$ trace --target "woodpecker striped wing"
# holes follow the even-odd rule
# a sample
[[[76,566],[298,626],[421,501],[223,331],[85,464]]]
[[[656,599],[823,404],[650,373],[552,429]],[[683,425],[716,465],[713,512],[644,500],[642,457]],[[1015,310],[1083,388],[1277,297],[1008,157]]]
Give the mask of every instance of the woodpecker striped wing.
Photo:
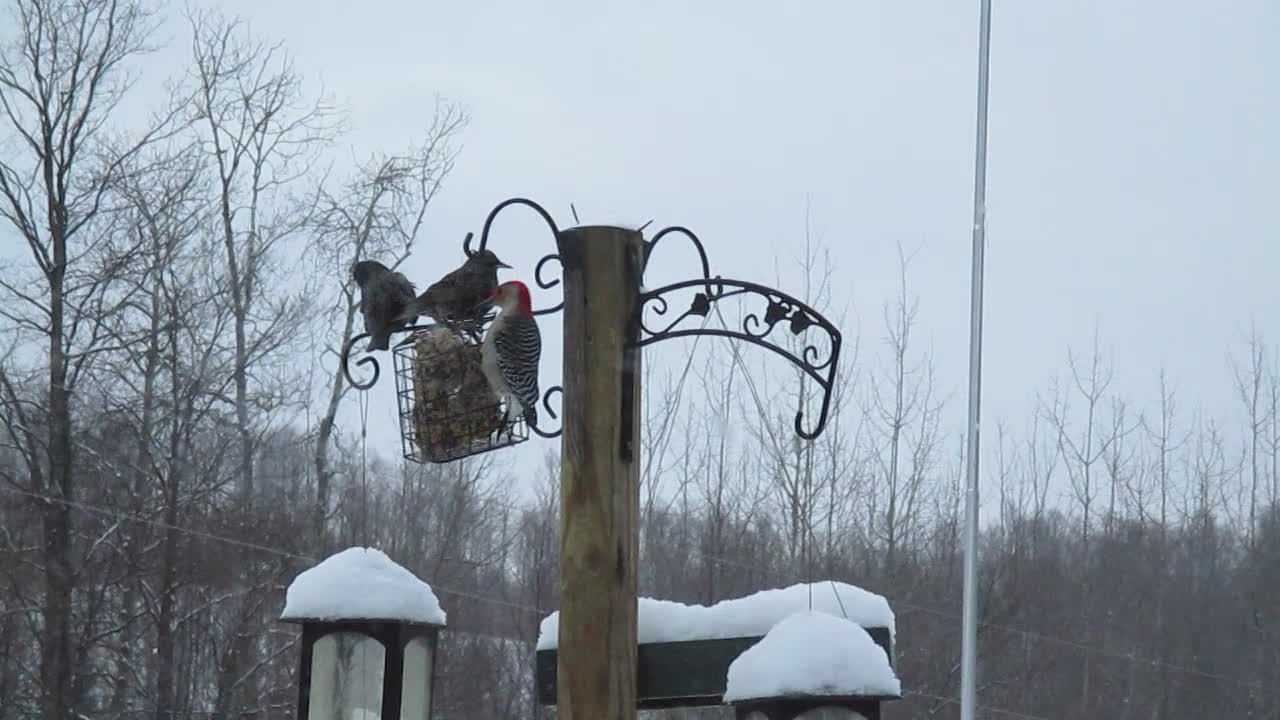
[[[541,340],[536,321],[531,318],[513,319],[506,322],[494,338],[494,342],[498,367],[512,394],[519,400],[528,416],[535,416],[539,396],[538,371],[541,347]]]

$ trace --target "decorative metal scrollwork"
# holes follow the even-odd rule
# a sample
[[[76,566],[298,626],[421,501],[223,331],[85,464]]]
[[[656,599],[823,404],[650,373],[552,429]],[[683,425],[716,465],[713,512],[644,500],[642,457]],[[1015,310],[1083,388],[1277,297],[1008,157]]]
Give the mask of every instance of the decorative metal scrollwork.
[[[536,202],[523,198],[510,198],[497,205],[489,214],[484,222],[477,247],[473,249],[474,233],[468,231],[463,241],[463,251],[469,258],[486,249],[493,223],[502,210],[515,205],[527,206],[536,212],[545,222],[551,231],[553,246],[559,233],[559,228],[549,213]],[[381,373],[378,360],[369,354],[355,361],[355,366],[371,366],[371,378],[359,382],[351,373],[351,355],[358,342],[369,338],[369,333],[361,333],[348,342],[342,351],[341,362],[344,378],[355,388],[362,391],[367,390],[377,383]],[[561,283],[561,277],[546,278],[544,274],[550,262],[560,263],[559,255],[553,252],[541,258],[534,268],[534,281],[541,289],[553,289]],[[564,389],[559,384],[546,389],[542,396],[541,403],[546,416],[558,421],[559,415],[551,404],[552,396],[562,395]],[[495,315],[489,314],[481,323],[473,325],[460,325],[459,329],[478,338],[482,336],[485,328]],[[561,311],[564,305],[563,297],[556,305],[533,310],[535,316],[549,315]],[[530,424],[532,431],[545,439],[561,436],[562,429],[547,430]],[[412,341],[412,333],[428,326],[415,324],[398,330],[395,334],[410,333],[397,346]],[[544,416],[543,412],[539,412],[539,420]]]
[[[540,205],[532,200],[517,197],[506,200],[496,206],[488,215],[482,228],[478,247],[474,251],[471,246],[474,234],[469,232],[464,238],[463,251],[470,257],[487,248],[489,236],[493,223],[501,211],[514,205],[521,205],[531,208],[543,219],[551,231],[551,238],[554,248],[559,232],[559,228],[549,213]],[[545,279],[543,275],[545,267],[553,261],[559,264],[560,260],[558,253],[553,252],[542,257],[535,266],[534,278],[537,285],[543,289],[551,289],[562,283],[560,278]],[[552,395],[563,395],[562,385],[553,385],[545,390],[542,396],[542,405],[547,415],[554,419],[558,419],[558,414],[552,407],[550,403]],[[534,310],[534,316],[548,315],[561,311],[564,305],[563,295],[560,301],[553,306]],[[562,429],[547,431],[531,424],[533,432],[544,438],[553,438],[561,435]]]
[[[680,235],[689,240],[697,252],[701,276],[649,290],[639,289],[636,314],[632,331],[633,345],[636,349],[667,339],[705,335],[742,340],[767,349],[787,359],[816,383],[824,392],[817,422],[812,429],[805,429],[803,407],[795,415],[795,431],[803,438],[813,440],[823,431],[828,418],[842,340],[840,331],[816,310],[793,296],[759,284],[712,276],[707,254],[701,241],[691,230],[677,225],[660,230],[645,245],[638,279],[641,283],[653,252],[667,236]],[[744,315],[740,328],[677,328],[690,317],[708,317],[717,302],[737,296],[750,297],[765,303],[763,311]],[[477,246],[473,248],[474,233],[468,232],[463,241],[464,254],[471,257],[487,248],[493,223],[502,210],[515,205],[527,206],[545,220],[554,241],[561,232],[554,220],[542,206],[526,198],[511,198],[497,205],[486,217]],[[343,349],[341,360],[344,377],[355,389],[368,390],[379,380],[380,370],[377,358],[366,356],[356,361],[355,366],[371,366],[372,378],[360,382],[352,375],[350,356],[355,345],[370,336],[363,332],[351,340]],[[768,338],[777,326],[786,326],[796,337],[815,330],[825,333],[828,339],[826,352],[822,350],[819,343],[805,341],[799,356]],[[688,308],[656,329],[645,322],[646,309],[661,318],[669,313],[669,294],[696,289]],[[542,257],[535,266],[534,279],[538,287],[548,291],[560,285],[562,278],[544,276],[550,262],[560,263],[560,256],[554,252]],[[563,386],[555,385],[544,391],[541,401],[546,417],[558,420],[559,416],[551,404],[552,395],[563,395]],[[476,326],[460,328],[477,339],[492,319],[492,314]],[[536,316],[550,315],[564,309],[563,297],[555,305],[534,310]],[[559,437],[561,431],[532,427],[533,432],[545,438]],[[415,325],[400,329],[398,333],[412,333],[425,327]],[[400,342],[398,346],[413,341],[411,335]]]
[[[553,244],[559,234],[559,228],[549,213],[536,202],[523,198],[512,198],[502,202],[493,209],[485,220],[477,249],[473,250],[471,246],[474,233],[468,232],[464,239],[463,248],[465,254],[470,258],[487,248],[489,234],[493,223],[497,216],[503,209],[515,205],[522,205],[532,208],[546,223],[551,230]],[[543,270],[550,261],[561,262],[558,253],[551,253],[541,258],[535,267],[535,281],[541,289],[550,289],[559,285],[562,279],[556,278],[548,280],[543,278]],[[563,310],[563,297],[560,302],[552,307],[534,310],[534,316],[551,314]]]
[[[701,240],[690,230],[681,226],[670,226],[660,231],[649,241],[645,245],[645,254],[642,272],[647,269],[649,260],[656,246],[667,236],[673,234],[680,234],[689,239],[698,253],[703,280],[711,281],[710,267],[707,254]]]
[[[356,380],[351,373],[350,358],[352,351],[358,342],[369,338],[370,334],[366,332],[355,336],[348,341],[341,352],[341,364],[344,377],[353,388],[363,391],[370,389],[377,383],[381,373],[379,364],[373,356],[366,356],[355,362],[357,366],[372,365],[372,377],[364,382]]]
[[[707,255],[701,242],[694,233],[683,227],[669,227],[659,232],[646,244],[645,267],[657,243],[669,234],[681,234],[691,241],[699,255],[702,277],[670,284],[640,293],[636,313],[636,346],[642,347],[664,340],[683,337],[716,336],[745,341],[767,349],[789,361],[814,381],[823,390],[821,407],[816,425],[807,431],[804,426],[804,408],[799,409],[795,417],[795,431],[801,437],[810,440],[815,439],[825,427],[828,418],[842,340],[841,332],[816,310],[794,297],[781,291],[754,283],[711,276]],[[699,327],[676,329],[680,324],[691,317],[708,317],[716,303],[737,296],[752,297],[765,303],[763,313],[754,312],[743,316],[740,329]],[[813,329],[823,331],[828,339],[826,353],[815,342],[805,342],[800,357],[767,338],[779,325],[787,326],[793,335],[799,336]],[[670,309],[668,295],[697,288],[687,309],[660,327],[650,326],[645,319],[646,310],[659,317],[666,316]]]

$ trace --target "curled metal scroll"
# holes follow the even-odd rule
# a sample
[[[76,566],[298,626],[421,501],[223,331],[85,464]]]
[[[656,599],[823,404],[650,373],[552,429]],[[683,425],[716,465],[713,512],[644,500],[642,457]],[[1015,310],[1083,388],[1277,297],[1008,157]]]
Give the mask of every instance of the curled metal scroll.
[[[494,221],[502,210],[515,205],[521,205],[531,208],[542,218],[551,231],[551,239],[555,244],[560,231],[552,216],[539,204],[529,199],[516,197],[508,199],[500,203],[489,213],[482,228],[478,247],[473,250],[471,245],[475,233],[468,232],[464,239],[463,250],[470,257],[487,248],[491,229]],[[541,289],[551,289],[561,284],[561,278],[545,279],[543,273],[549,262],[561,263],[559,255],[553,252],[542,257],[535,266],[534,280]],[[542,396],[542,407],[553,420],[558,420],[558,414],[552,407],[550,402],[552,395],[563,395],[563,388],[559,384],[546,389]],[[547,431],[530,422],[529,426],[532,431],[543,438],[554,438],[562,435],[562,429]],[[558,303],[551,307],[533,310],[535,316],[548,315],[561,311],[564,306],[563,295]]]
[[[368,390],[376,384],[380,377],[380,365],[375,357],[370,353],[354,362],[356,366],[371,366],[371,378],[360,382],[352,375],[350,358],[357,343],[370,337],[370,333],[364,332],[353,337],[343,349],[341,356],[341,365],[344,377],[353,388],[363,391]],[[415,324],[402,327],[391,334],[408,333],[432,327],[431,325],[423,325]],[[411,341],[411,338],[406,338],[396,343],[396,347],[403,345]]]
[[[373,387],[380,377],[380,366],[376,359],[368,355],[355,362],[357,366],[372,365],[372,378],[362,382],[357,380],[352,376],[350,364],[350,355],[357,342],[369,338],[371,333],[364,332],[351,338],[344,347],[341,356],[341,364],[344,377],[353,388],[363,391]]]
[[[668,236],[681,235],[691,242],[698,254],[701,277],[638,292],[633,343],[638,348],[667,339],[702,335],[726,337],[745,341],[767,349],[785,358],[816,382],[823,391],[822,405],[816,426],[805,430],[803,408],[795,416],[795,431],[803,438],[813,440],[823,431],[828,418],[842,340],[840,331],[812,307],[781,291],[758,284],[712,276],[706,251],[700,239],[688,228],[673,226],[660,231],[645,245],[641,268],[641,278],[654,249]],[[751,296],[766,303],[764,312],[745,315],[740,329],[689,328],[676,329],[680,323],[692,316],[706,317],[716,302],[735,296]],[[515,205],[523,205],[533,210],[545,221],[555,241],[560,231],[554,220],[542,206],[526,198],[511,198],[497,205],[485,219],[477,247],[473,248],[474,233],[466,233],[463,244],[464,253],[470,257],[487,248],[493,223],[502,210]],[[829,350],[824,354],[814,342],[807,342],[798,356],[767,338],[776,327],[785,324],[797,336],[814,329],[825,332],[829,339]],[[376,384],[381,372],[375,357],[366,356],[356,361],[356,366],[371,366],[372,377],[361,382],[352,377],[350,355],[357,342],[370,337],[366,332],[353,338],[344,348],[341,359],[344,376],[356,389],[366,390]],[[697,289],[688,309],[656,330],[645,324],[644,315],[646,308],[661,317],[669,312],[668,294],[689,289]],[[551,261],[560,263],[561,257],[554,252],[542,257],[534,268],[534,280],[538,287],[548,291],[563,282],[561,277],[548,278],[543,275]],[[550,402],[553,395],[563,395],[562,385],[547,388],[540,400],[546,415],[554,420],[560,419]],[[535,310],[534,316],[549,315],[564,309],[564,300],[552,306]],[[561,436],[561,429],[549,431],[530,425],[532,431],[545,439]],[[493,316],[466,330],[478,337]],[[423,327],[415,325],[399,329],[397,333],[412,332]]]
[[[661,239],[670,234],[682,234],[692,242],[699,256],[703,276],[640,292],[636,310],[637,346],[642,347],[664,340],[682,337],[715,336],[744,341],[765,348],[786,359],[812,379],[822,390],[822,401],[817,422],[811,430],[805,428],[803,407],[795,415],[795,431],[802,438],[812,440],[821,434],[827,422],[837,374],[842,335],[834,325],[811,306],[784,292],[755,283],[711,276],[707,255],[701,242],[693,232],[681,227],[670,227],[660,231],[646,246],[645,267],[654,248]],[[738,296],[752,298],[765,304],[763,313],[754,312],[743,316],[740,329],[697,327],[677,329],[680,324],[691,317],[707,317],[716,302]],[[767,337],[780,325],[786,325],[796,337],[814,329],[827,334],[829,346],[825,354],[815,342],[806,342],[799,357]],[[660,318],[670,311],[669,294],[697,288],[687,309],[658,328],[645,322],[646,309]]]
[[[510,198],[497,205],[487,216],[481,231],[478,247],[472,248],[474,233],[468,231],[463,241],[463,251],[469,258],[486,249],[493,223],[501,211],[513,205],[521,205],[531,208],[543,219],[551,231],[553,246],[559,233],[559,228],[549,213],[537,203],[524,198]],[[351,357],[357,342],[369,338],[369,333],[362,333],[352,338],[343,349],[341,356],[342,371],[346,380],[355,388],[362,391],[367,390],[374,386],[380,377],[380,367],[377,359],[368,354],[354,362],[356,366],[371,366],[371,377],[363,381],[356,380],[351,371]],[[541,289],[552,289],[561,284],[561,278],[545,278],[544,274],[550,261],[560,262],[559,254],[553,252],[541,258],[534,268],[534,280]],[[558,413],[551,405],[551,396],[564,394],[562,386],[556,385],[549,388],[542,394],[541,403],[544,414],[554,420],[560,419]],[[495,315],[491,313],[478,324],[463,324],[458,328],[478,339],[483,336],[484,329]],[[547,430],[530,423],[529,428],[543,438],[554,438],[561,435],[562,429]],[[563,309],[563,297],[555,306],[534,310],[534,316],[550,315]],[[412,325],[397,329],[393,334],[410,333],[428,326]],[[401,343],[409,342],[412,338],[405,338]],[[543,412],[539,412],[539,420],[544,416]]]
[[[499,213],[506,208],[515,205],[522,205],[533,209],[546,223],[551,230],[553,244],[559,234],[559,228],[548,212],[536,202],[523,198],[510,198],[497,205],[488,215],[482,229],[478,248],[472,249],[474,233],[468,232],[464,239],[463,250],[469,258],[487,248],[489,235],[493,223]],[[558,253],[551,253],[541,258],[535,267],[534,280],[541,289],[552,289],[560,284],[561,278],[543,279],[543,273],[546,266],[550,261],[561,262]],[[563,299],[555,306],[534,311],[534,316],[551,314],[563,309],[564,303]]]
[[[681,226],[670,226],[660,231],[649,241],[645,243],[645,252],[642,273],[647,269],[649,260],[655,248],[666,236],[674,234],[684,235],[692,244],[698,253],[703,279],[711,281],[710,267],[707,254],[701,240],[690,230]],[[708,284],[707,293],[711,294],[711,289]]]

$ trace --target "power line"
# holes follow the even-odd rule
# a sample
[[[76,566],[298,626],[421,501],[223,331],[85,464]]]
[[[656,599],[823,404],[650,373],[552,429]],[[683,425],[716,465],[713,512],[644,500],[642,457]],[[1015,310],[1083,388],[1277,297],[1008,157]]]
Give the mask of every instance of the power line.
[[[320,558],[271,547],[148,518],[139,517],[114,508],[64,499],[11,487],[0,487],[2,491],[77,508],[85,512],[143,524],[252,550],[313,563],[320,562]],[[1258,688],[1262,683],[1207,672],[1133,654],[1106,650],[1070,639],[994,622],[980,622],[979,627],[1020,634],[1023,638],[1059,644],[1099,656],[1128,661],[1202,678],[1233,683],[1241,687]],[[433,588],[445,594],[492,604],[543,616],[553,611],[433,584]],[[690,548],[689,553],[715,562],[767,574],[774,572],[771,568],[742,562]],[[734,361],[746,379],[758,412],[764,413],[764,405],[735,344],[730,343]],[[962,616],[949,611],[918,605],[904,601],[895,601],[895,606],[954,620],[963,620]],[[491,499],[489,503],[519,513],[533,508]],[[687,363],[678,386],[682,387],[690,367]],[[716,311],[722,326],[728,328],[727,322],[716,306]],[[102,463],[102,457],[94,451],[95,457]]]
[[[1154,667],[1159,667],[1194,676],[1235,683],[1241,686],[1253,688],[1260,687],[1261,683],[1206,672],[1136,655],[1104,650],[1072,640],[996,623],[978,622],[977,627],[1002,630],[1021,634],[1026,638],[1032,638],[1061,644],[1102,656],[1142,663]],[[763,402],[753,380],[744,363],[736,344],[730,343],[733,363],[742,371],[757,410],[763,417],[767,417]],[[895,605],[964,622],[966,616],[916,605],[903,601],[895,601]],[[757,566],[751,566],[708,555],[692,549],[688,552],[710,559],[769,574],[770,569]],[[714,308],[722,327],[727,330],[728,324],[717,303]],[[810,524],[806,517],[806,525]]]
[[[258,544],[184,526],[175,525],[158,520],[141,517],[116,509],[42,494],[10,487],[2,487],[0,492],[24,496],[41,501],[64,505],[84,512],[127,522],[137,523],[264,553],[318,564],[323,559],[283,549]],[[552,612],[528,605],[442,586],[432,583],[431,588],[435,591],[454,596],[483,602],[487,602],[544,616]]]
[[[1099,656],[1128,661],[1212,680],[1229,682],[1248,688],[1260,687],[1261,683],[1207,672],[1133,654],[1107,650],[1065,638],[994,622],[979,622],[979,627],[1015,633],[1031,639],[1063,645]],[[149,525],[236,546],[314,563],[321,559],[190,528],[171,525],[155,520],[135,516],[104,506],[77,502],[9,487],[0,490],[49,502],[61,503],[87,512]],[[546,615],[551,611],[465,591],[431,585],[444,594],[505,606],[533,614]],[[766,415],[765,405],[736,344],[730,343],[732,361],[742,373],[757,410],[762,416]],[[689,553],[720,563],[768,574],[772,569],[690,549]],[[953,612],[917,605],[904,601],[895,601],[894,606],[956,620],[963,620],[963,616]],[[676,387],[677,403],[691,368],[693,352],[690,352]],[[532,508],[490,499],[486,502],[518,512],[528,511]],[[105,461],[97,451],[78,440],[72,440],[100,461],[114,466],[116,461]],[[730,328],[718,304],[713,306],[722,328]],[[127,461],[130,471],[147,472]],[[366,494],[368,480],[366,475],[362,480]],[[703,326],[709,321],[709,316],[703,318]],[[120,470],[113,468],[118,476]]]
[[[315,563],[321,560],[313,556],[220,535],[214,533],[137,516],[114,508],[64,499],[5,486],[0,491],[67,506],[83,512],[127,522],[133,522],[273,555]],[[983,627],[994,627],[1020,633],[1026,636],[1066,644],[1087,652],[1116,657],[1216,680],[1228,681],[1251,687],[1259,685],[1235,678],[1208,673],[1135,656],[1108,652],[1065,639],[992,623],[983,623]],[[544,617],[553,611],[488,595],[433,584],[432,589],[447,595],[501,606]],[[690,553],[709,560],[769,574],[771,569],[730,560],[691,549]],[[1049,720],[1042,717],[991,706],[979,705],[980,709],[1010,717],[1028,720]],[[958,618],[956,614],[899,601],[895,605],[952,619]],[[930,694],[920,691],[906,691],[903,696],[921,698],[954,704],[959,703],[959,699]],[[487,637],[481,632],[451,629],[451,633],[476,637]],[[528,510],[506,503],[496,503],[513,510]]]
[[[992,630],[999,630],[1021,635],[1025,638],[1068,646],[1094,655],[1132,662],[1198,677],[1237,684],[1242,687],[1259,688],[1262,683],[1208,672],[1134,654],[1108,650],[1070,639],[1020,627],[989,621],[979,621],[979,627]],[[745,563],[737,560],[704,552],[695,548],[688,548],[687,553],[710,561],[768,575],[774,573],[776,569],[757,564]],[[952,620],[962,620],[961,615],[955,612],[916,604],[902,600],[894,600],[892,606],[929,614]],[[535,509],[497,500],[489,500],[491,504],[519,513],[531,511]]]
[[[1050,720],[1048,717],[1027,714],[997,707],[978,704],[978,709],[997,714],[1022,720]],[[906,691],[903,696],[914,697],[936,701],[954,705],[961,703],[958,698],[945,697],[917,691]]]
[[[1096,655],[1135,662],[1209,679],[1234,683],[1246,687],[1260,687],[1261,683],[1202,671],[1132,654],[1107,650],[1068,639],[1004,624],[991,622],[979,622],[979,626],[983,628],[1001,630],[1018,634],[1028,638],[1065,645]],[[690,548],[688,552],[703,559],[765,574],[772,573],[772,569],[717,556]],[[961,616],[953,612],[914,604],[906,601],[896,600],[893,606],[930,614],[952,620],[960,620]]]
[[[312,562],[319,562],[315,557],[291,551],[227,537],[201,530],[141,517],[111,508],[54,497],[10,487],[4,487],[1,491],[42,501],[64,505],[83,512],[127,522],[134,522],[273,555]],[[485,595],[463,591],[432,584],[432,589],[446,594],[482,602],[487,602],[544,616],[548,615],[550,611]],[[982,706],[984,710],[1012,717],[1030,720],[1049,720],[1038,716],[1027,715],[991,706]],[[925,698],[954,704],[959,700],[910,690],[903,695]],[[465,635],[475,637],[486,637],[483,633],[461,630],[450,630],[451,634]],[[203,713],[194,713],[197,717]]]
[[[133,522],[268,554],[314,563],[322,559],[313,556],[220,535],[206,531],[143,517],[109,507],[64,499],[10,487],[2,487],[0,491],[23,496],[42,501],[65,505],[88,513],[128,522]],[[1105,650],[1069,639],[998,623],[980,622],[981,627],[1016,633],[1028,638],[1065,645],[1091,654],[1137,663],[1212,680],[1233,683],[1243,687],[1258,688],[1260,683],[1207,672],[1137,655]],[[505,607],[543,617],[554,611],[496,597],[438,585],[431,583],[433,590],[452,596]],[[690,548],[688,552],[703,559],[764,574],[773,573],[774,569],[756,564],[745,563]],[[934,615],[952,620],[960,619],[956,613],[903,601],[894,601],[893,606]],[[499,501],[491,501],[496,505],[515,511],[527,511],[531,509]]]

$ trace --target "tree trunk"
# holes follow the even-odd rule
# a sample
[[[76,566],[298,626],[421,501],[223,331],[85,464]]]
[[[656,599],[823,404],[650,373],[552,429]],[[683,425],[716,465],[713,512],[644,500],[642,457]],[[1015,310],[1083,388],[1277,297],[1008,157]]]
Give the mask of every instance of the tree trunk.
[[[64,279],[66,264],[66,244],[63,234],[65,213],[50,200],[49,211],[52,229],[53,263],[48,274],[50,295],[48,455],[49,459],[48,494],[57,500],[46,501],[42,513],[44,544],[44,593],[42,606],[43,626],[40,666],[42,693],[41,703],[44,720],[68,720],[73,705],[72,670],[72,602],[74,575],[72,556],[72,506],[74,491],[70,442],[71,432],[70,400],[67,388],[67,361],[64,351]],[[46,182],[53,188],[52,166],[46,161]]]

